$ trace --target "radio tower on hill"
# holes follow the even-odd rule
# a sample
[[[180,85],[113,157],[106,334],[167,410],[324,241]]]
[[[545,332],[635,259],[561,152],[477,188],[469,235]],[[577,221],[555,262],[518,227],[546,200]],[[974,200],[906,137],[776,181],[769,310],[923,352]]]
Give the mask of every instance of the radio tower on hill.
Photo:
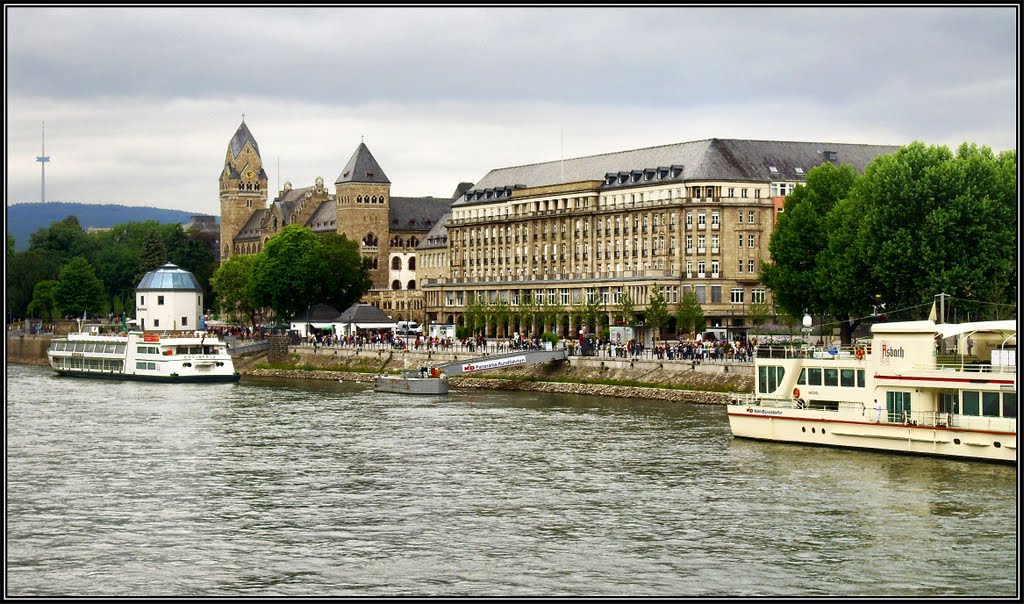
[[[41,163],[41,169],[42,173],[41,180],[41,203],[46,203],[45,190],[45,164],[50,161],[50,157],[45,155],[45,122],[43,122],[42,137],[42,154],[36,158],[36,161]]]

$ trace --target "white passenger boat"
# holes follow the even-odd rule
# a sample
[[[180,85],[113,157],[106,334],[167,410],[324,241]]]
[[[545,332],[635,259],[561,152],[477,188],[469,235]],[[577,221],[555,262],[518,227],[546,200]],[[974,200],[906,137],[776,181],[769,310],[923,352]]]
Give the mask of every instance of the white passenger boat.
[[[117,333],[104,333],[106,326],[94,325],[66,337],[53,339],[47,352],[50,367],[60,375],[78,377],[135,380],[178,383],[189,382],[237,382],[241,378],[235,370],[225,342],[204,332],[151,332],[133,331]]]
[[[937,325],[931,321],[880,323],[873,326],[871,339],[847,350],[759,346],[755,360],[756,393],[736,396],[727,409],[731,430],[735,437],[794,443],[1015,463],[1017,442],[1016,321],[995,321]]]

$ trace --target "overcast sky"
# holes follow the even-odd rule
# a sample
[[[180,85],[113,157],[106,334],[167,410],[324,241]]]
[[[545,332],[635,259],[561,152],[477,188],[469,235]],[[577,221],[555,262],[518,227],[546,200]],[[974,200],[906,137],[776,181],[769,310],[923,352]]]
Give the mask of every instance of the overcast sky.
[[[134,204],[218,215],[218,178],[230,140],[243,118],[259,144],[273,198],[282,183],[309,187],[319,175],[332,184],[362,139],[391,181],[393,196],[450,196],[460,181],[477,182],[492,169],[711,138],[729,138],[903,145],[915,140],[953,148],[966,141],[1001,151],[1018,147],[1018,8],[1014,6],[965,7],[727,8],[661,7],[419,8],[129,7],[6,7],[6,203],[40,202],[42,125],[45,121],[46,201]]]

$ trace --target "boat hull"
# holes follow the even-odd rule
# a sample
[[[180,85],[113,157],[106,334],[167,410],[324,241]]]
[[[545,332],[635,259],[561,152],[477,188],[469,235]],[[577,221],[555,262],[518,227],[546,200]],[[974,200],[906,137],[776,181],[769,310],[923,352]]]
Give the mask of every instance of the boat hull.
[[[122,380],[161,383],[231,383],[240,381],[240,373],[224,374],[173,376],[126,374],[113,372],[82,372],[62,370],[54,370],[58,376],[92,379]]]
[[[874,422],[868,417],[860,419],[829,417],[829,411],[757,407],[742,405],[728,405],[728,415],[731,429],[734,437],[766,441],[879,451],[884,452],[1010,463],[1016,463],[1016,434],[1011,432],[968,430],[937,426],[918,426],[894,423]]]
[[[446,379],[438,378],[409,378],[387,375],[389,376],[377,376],[374,383],[374,390],[378,392],[384,392],[404,394],[429,395],[442,395],[448,393],[448,383]]]

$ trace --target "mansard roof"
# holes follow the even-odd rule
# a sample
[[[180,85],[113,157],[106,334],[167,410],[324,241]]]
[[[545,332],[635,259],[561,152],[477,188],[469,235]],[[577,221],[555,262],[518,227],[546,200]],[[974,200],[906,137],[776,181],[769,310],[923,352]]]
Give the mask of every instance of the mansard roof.
[[[258,209],[253,212],[249,219],[236,236],[234,242],[253,241],[259,241],[260,235],[260,226],[263,218],[269,210],[266,209]]]
[[[452,213],[449,211],[439,218],[435,224],[415,249],[419,250],[445,248],[447,244],[447,222],[451,219]]]
[[[247,142],[251,144],[258,157],[260,154],[259,149],[255,139],[251,133],[243,120],[231,140],[230,144],[233,158],[237,158]]]
[[[861,173],[877,156],[896,152],[900,146],[815,142],[800,142],[723,139],[708,139],[612,153],[491,170],[469,191],[453,204],[457,207],[489,202],[494,197],[510,197],[513,189],[539,187],[582,181],[604,181],[602,188],[620,186],[635,186],[639,183],[698,181],[735,181],[744,182],[803,181],[808,170],[827,161],[839,164],[850,164]],[[490,190],[493,195],[476,195]]]
[[[441,217],[450,210],[453,200],[449,198],[419,197],[390,197],[389,225],[390,231],[416,231],[428,233]]]
[[[331,195],[327,200],[322,203],[311,215],[304,226],[310,228],[314,233],[337,232],[338,228],[336,223],[337,219],[337,204],[335,195]]]
[[[361,142],[336,180],[335,184],[348,182],[390,184],[390,182],[377,162],[365,144]]]

